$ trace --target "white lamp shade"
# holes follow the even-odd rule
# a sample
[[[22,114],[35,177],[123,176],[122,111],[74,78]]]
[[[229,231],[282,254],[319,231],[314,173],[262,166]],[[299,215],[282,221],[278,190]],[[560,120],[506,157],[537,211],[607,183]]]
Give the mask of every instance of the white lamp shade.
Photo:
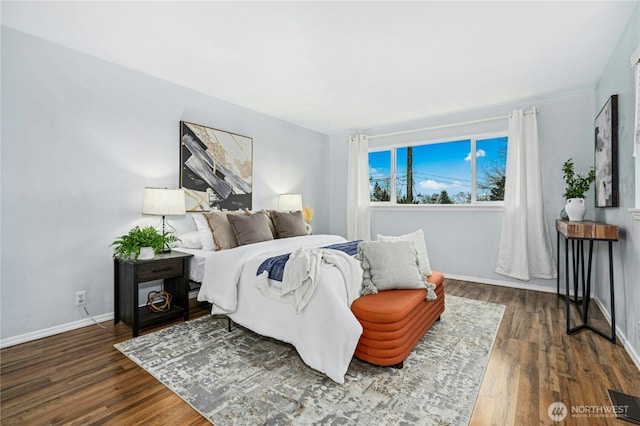
[[[144,194],[144,201],[142,213],[150,215],[182,215],[186,214],[185,203],[185,197],[183,189],[151,188],[146,187]]]
[[[285,211],[301,211],[303,206],[302,205],[302,198],[301,194],[279,194],[278,210]]]

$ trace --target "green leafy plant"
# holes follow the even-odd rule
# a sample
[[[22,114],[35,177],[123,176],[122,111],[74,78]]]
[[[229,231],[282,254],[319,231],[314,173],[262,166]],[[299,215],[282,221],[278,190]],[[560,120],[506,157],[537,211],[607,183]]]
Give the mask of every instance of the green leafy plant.
[[[562,168],[566,185],[564,196],[566,199],[575,198],[585,198],[584,194],[587,192],[591,184],[595,179],[595,171],[593,167],[588,172],[587,176],[583,176],[582,174],[576,174],[574,170],[574,164],[571,158],[565,162]]]
[[[162,235],[154,227],[150,226],[142,228],[137,226],[130,230],[128,234],[118,237],[110,246],[114,247],[113,257],[124,260],[130,259],[137,260],[140,254],[141,247],[152,247],[156,254],[160,253],[163,249],[165,245],[179,240],[175,235],[169,234]]]

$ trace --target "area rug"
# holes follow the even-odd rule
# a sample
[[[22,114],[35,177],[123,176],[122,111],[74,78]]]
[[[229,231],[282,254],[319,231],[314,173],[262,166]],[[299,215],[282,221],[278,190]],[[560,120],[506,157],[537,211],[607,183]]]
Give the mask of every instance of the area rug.
[[[215,425],[307,425],[316,424],[389,425],[411,424],[432,425],[463,425],[468,424],[505,306],[447,295],[445,311],[404,362],[404,368],[377,367],[355,359],[350,364],[344,384],[338,384],[303,363],[292,346],[259,335],[235,325],[230,333],[226,330],[226,318],[208,316],[174,326],[120,343],[114,346],[169,388]]]

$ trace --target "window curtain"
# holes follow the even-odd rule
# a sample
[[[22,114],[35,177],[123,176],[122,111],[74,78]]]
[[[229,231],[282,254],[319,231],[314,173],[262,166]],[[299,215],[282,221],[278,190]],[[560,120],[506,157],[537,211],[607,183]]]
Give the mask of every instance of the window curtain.
[[[635,158],[635,171],[636,175],[635,182],[635,208],[640,210],[640,58],[634,58],[635,62],[635,76],[636,80],[635,89],[636,93],[635,118],[635,140],[633,154]],[[640,52],[636,53],[640,56]]]
[[[359,135],[355,136],[351,136],[349,141],[348,160],[347,203],[347,239],[352,240],[360,239],[365,240],[370,240],[371,233],[370,228],[370,224],[369,201],[370,201],[368,159],[368,139],[366,135]]]
[[[509,121],[505,192],[504,197],[504,214],[495,273],[526,281],[536,278],[551,279],[557,276],[556,268],[553,260],[551,244],[544,212],[541,171],[538,146],[537,113],[535,109],[531,112],[516,110],[510,116]]]

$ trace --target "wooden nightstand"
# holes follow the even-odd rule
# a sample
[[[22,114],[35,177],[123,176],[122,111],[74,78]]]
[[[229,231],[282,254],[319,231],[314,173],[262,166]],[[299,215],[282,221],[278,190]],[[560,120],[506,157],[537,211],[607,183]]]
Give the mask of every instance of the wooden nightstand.
[[[167,254],[160,254],[149,260],[127,261],[114,259],[114,325],[121,320],[132,328],[134,338],[138,336],[140,328],[171,320],[178,317],[183,316],[186,321],[189,317],[188,291],[189,259],[194,255],[175,251]],[[163,279],[163,289],[172,295],[171,308],[166,312],[154,312],[145,306],[139,306],[138,289],[139,283],[151,281]]]

